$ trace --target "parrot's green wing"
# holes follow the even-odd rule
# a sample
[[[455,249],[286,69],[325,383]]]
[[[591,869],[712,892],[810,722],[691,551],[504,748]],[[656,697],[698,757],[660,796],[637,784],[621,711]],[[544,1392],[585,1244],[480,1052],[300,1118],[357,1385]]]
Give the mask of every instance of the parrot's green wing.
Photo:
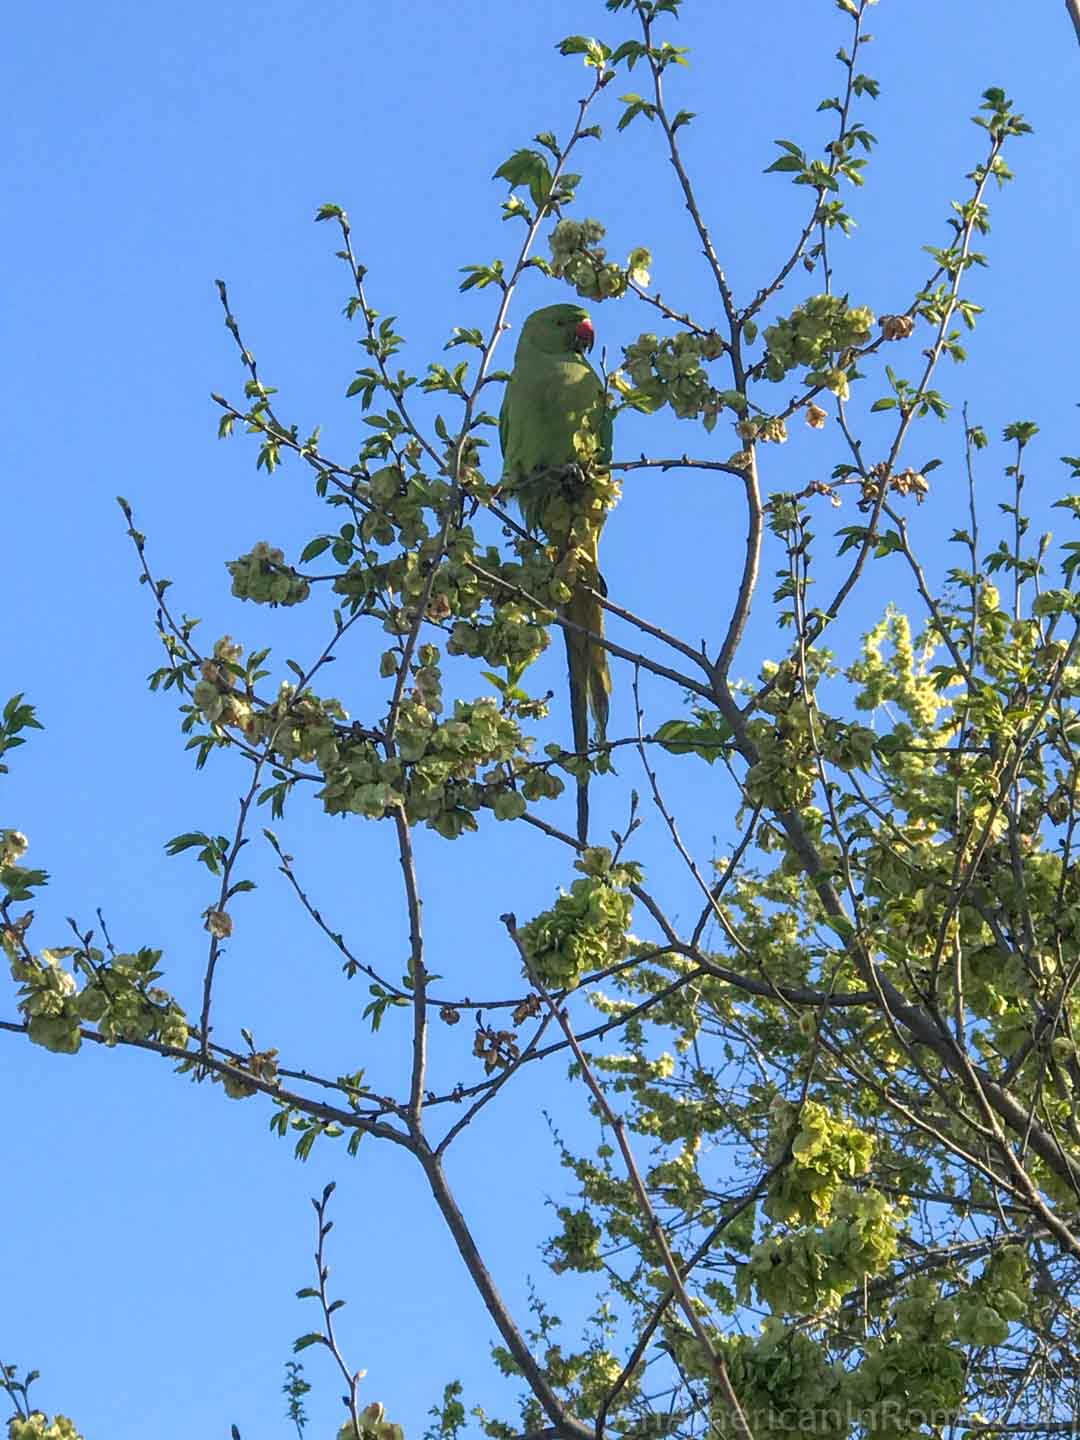
[[[504,459],[504,474],[506,469],[505,458],[507,454],[511,423],[511,394],[513,381],[511,376],[504,388],[504,393],[499,415],[499,431],[500,449]]]

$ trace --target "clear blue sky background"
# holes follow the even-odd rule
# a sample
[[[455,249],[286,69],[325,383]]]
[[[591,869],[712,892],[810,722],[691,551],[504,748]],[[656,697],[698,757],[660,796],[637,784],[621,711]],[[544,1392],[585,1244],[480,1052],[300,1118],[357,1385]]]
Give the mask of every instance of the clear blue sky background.
[[[306,476],[292,465],[267,480],[243,438],[219,445],[211,389],[239,396],[243,383],[212,284],[224,276],[247,339],[302,431],[321,421],[328,451],[348,458],[361,427],[343,391],[362,357],[339,314],[348,290],[329,228],[310,223],[319,203],[347,206],[376,307],[399,316],[414,371],[436,355],[453,325],[490,323],[492,294],[458,296],[458,267],[510,252],[493,170],[540,128],[566,134],[586,74],[553,45],[573,30],[621,39],[630,25],[594,2],[283,0],[161,7],[122,0],[13,7],[0,60],[5,297],[0,312],[5,490],[3,691],[26,690],[48,728],[15,758],[0,821],[24,829],[55,883],[39,908],[37,943],[60,943],[66,914],[87,926],[102,905],[118,946],[161,945],[171,988],[194,1007],[205,949],[198,918],[214,891],[189,858],[166,860],[163,841],[184,829],[228,830],[244,775],[223,761],[194,777],[169,699],[147,695],[142,677],[159,662],[151,612],[112,496],[127,495],[180,608],[203,617],[206,642],[225,631],[284,655],[308,653],[314,613],[275,615],[230,600],[224,562],[264,538],[294,549],[323,525]],[[7,1118],[0,1209],[0,1358],[42,1368],[41,1403],[71,1413],[90,1437],[224,1436],[234,1420],[246,1439],[289,1434],[279,1390],[291,1340],[314,1320],[290,1295],[310,1279],[311,1193],[339,1178],[333,1283],[349,1299],[340,1334],[366,1388],[418,1440],[427,1407],[455,1375],[484,1403],[488,1321],[407,1158],[365,1142],[355,1162],[325,1143],[304,1167],[266,1129],[268,1107],[188,1084],[150,1057],[88,1048],[73,1060],[57,1057],[0,1036]],[[855,206],[857,238],[836,247],[838,284],[878,312],[904,309],[929,264],[919,245],[942,242],[948,201],[963,194],[983,138],[967,121],[986,85],[1005,86],[1037,129],[1011,152],[1018,179],[994,204],[991,263],[968,292],[987,307],[966,368],[941,372],[948,396],[993,433],[1017,417],[1041,423],[1028,475],[1038,529],[1063,481],[1057,455],[1079,450],[1075,367],[1079,54],[1060,0],[882,0],[865,64],[884,91],[862,114],[881,142]],[[764,171],[779,135],[811,144],[827,130],[814,106],[840,84],[832,54],[848,30],[827,0],[776,0],[766,7],[693,0],[671,37],[693,47],[693,69],[671,76],[672,102],[700,113],[683,146],[731,282],[745,300],[787,250],[807,195]],[[297,913],[266,855],[251,850],[258,894],[242,900],[219,991],[218,1037],[246,1024],[292,1063],[392,1075],[407,1044],[404,1026],[389,1026],[376,1045],[359,1016],[367,997]],[[741,543],[739,503],[726,478],[633,478],[604,538],[610,591],[661,623],[716,640],[733,593]],[[418,844],[434,964],[455,994],[510,994],[517,974],[496,918],[508,906],[527,916],[571,876],[540,837],[490,826],[453,848],[425,833]],[[543,1110],[574,1113],[558,1075],[534,1073],[464,1143],[451,1173],[495,1273],[519,1316],[531,1272],[569,1319],[579,1305],[543,1271],[544,1198],[562,1187]],[[599,110],[609,138],[586,156],[580,211],[605,219],[614,256],[647,243],[664,296],[707,316],[717,310],[656,132],[640,121],[616,139],[614,92]],[[371,960],[398,974],[407,947],[387,827],[334,824],[300,804],[281,833],[321,904]],[[908,459],[944,458],[930,502],[913,521],[932,578],[955,560],[943,542],[965,504],[959,417],[918,432]],[[730,794],[693,759],[671,774],[671,798],[698,801],[686,833],[703,859],[731,838]],[[616,449],[728,455],[733,439],[664,420],[626,423]],[[831,430],[767,453],[769,485],[794,488],[826,475],[843,451]],[[307,1354],[313,1436],[334,1433],[339,1387],[319,1351]],[[654,862],[673,915],[694,904],[651,816],[637,853]],[[332,679],[354,714],[378,710],[364,646]],[[905,584],[897,567],[874,570],[838,650]],[[595,316],[610,355],[653,321],[631,300]],[[984,523],[991,529],[1008,454],[997,442],[981,462]],[[779,647],[763,608],[740,666],[745,674]],[[474,1076],[467,1035],[436,1072],[440,1084]],[[563,294],[531,275],[515,315]],[[838,516],[823,505],[818,532],[858,520],[850,499]],[[627,675],[616,672],[617,718],[625,728]]]

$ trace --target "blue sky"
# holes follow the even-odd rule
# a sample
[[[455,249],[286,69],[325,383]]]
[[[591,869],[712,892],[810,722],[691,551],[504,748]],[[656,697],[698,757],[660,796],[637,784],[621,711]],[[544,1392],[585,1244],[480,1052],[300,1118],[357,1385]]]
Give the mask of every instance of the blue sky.
[[[315,616],[260,611],[230,599],[224,563],[262,538],[294,551],[324,523],[305,475],[291,465],[267,479],[243,437],[219,444],[211,390],[239,397],[243,384],[212,282],[227,279],[234,311],[289,420],[323,424],[326,451],[348,457],[361,430],[345,388],[362,358],[340,313],[348,288],[328,227],[311,224],[317,205],[332,199],[348,208],[375,307],[398,316],[414,372],[436,357],[453,325],[489,325],[492,293],[458,295],[459,267],[511,252],[494,169],[539,129],[565,134],[587,77],[553,45],[575,30],[620,40],[630,27],[599,4],[328,0],[183,7],[62,0],[9,13],[0,73],[4,103],[5,300],[0,312],[5,453],[5,693],[25,690],[47,728],[15,757],[0,822],[23,829],[55,882],[38,907],[37,942],[60,943],[65,915],[89,926],[100,905],[119,948],[164,948],[167,984],[193,1005],[205,946],[198,918],[213,892],[189,858],[166,859],[163,842],[183,829],[227,830],[245,777],[226,760],[194,776],[169,698],[149,696],[142,679],[159,661],[152,615],[113,496],[127,495],[180,608],[201,616],[206,640],[227,632],[284,657],[311,643]],[[310,1279],[311,1194],[338,1178],[333,1282],[349,1300],[340,1333],[366,1388],[415,1439],[444,1382],[460,1375],[483,1404],[488,1323],[408,1159],[365,1142],[355,1162],[326,1145],[303,1167],[267,1131],[262,1101],[233,1104],[140,1054],[89,1052],[64,1060],[3,1035],[0,1068],[10,1110],[0,1212],[0,1359],[41,1368],[40,1403],[69,1412],[90,1436],[287,1433],[279,1390],[291,1340],[312,1321],[291,1293]],[[1064,486],[1057,455],[1077,452],[1075,93],[1080,57],[1060,3],[954,0],[948,5],[881,0],[865,65],[883,86],[862,117],[879,138],[852,241],[835,243],[838,286],[880,313],[904,308],[981,147],[971,116],[986,85],[1004,86],[1036,128],[1011,154],[1018,181],[992,200],[991,269],[974,275],[969,293],[986,307],[964,369],[939,372],[944,393],[995,436],[1014,418],[1039,421],[1028,477],[1037,528],[1065,526],[1046,506]],[[672,38],[691,47],[692,68],[671,77],[674,104],[699,112],[683,146],[731,283],[746,298],[781,259],[802,216],[805,193],[764,172],[782,135],[810,147],[827,132],[814,107],[840,83],[832,55],[847,28],[827,0],[777,0],[767,7],[691,0]],[[373,1039],[359,1017],[367,997],[298,915],[267,854],[251,850],[257,894],[242,901],[220,989],[219,1034],[244,1024],[294,1062],[394,1073],[406,1035],[397,1027]],[[604,535],[604,567],[612,595],[693,639],[721,633],[741,551],[739,503],[727,480],[676,473],[630,480]],[[523,1075],[503,1118],[489,1112],[457,1156],[451,1175],[513,1309],[523,1312],[526,1275],[538,1277],[567,1318],[577,1310],[540,1261],[545,1198],[562,1190],[544,1109],[569,1125],[580,1102],[551,1071]],[[507,907],[527,916],[572,877],[541,837],[492,827],[453,848],[425,833],[417,843],[435,965],[455,993],[511,993],[518,981],[497,918]],[[617,138],[611,92],[598,113],[607,138],[586,156],[578,212],[605,220],[613,257],[648,244],[657,288],[702,316],[716,308],[656,132],[641,121]],[[375,826],[341,826],[298,804],[280,833],[321,904],[392,974],[406,955],[395,859]],[[942,457],[930,501],[911,521],[932,578],[955,561],[943,542],[965,506],[959,415],[918,432],[908,458]],[[669,794],[700,857],[732,838],[730,794],[692,759],[672,769]],[[624,422],[615,449],[726,457],[735,444],[668,419]],[[843,451],[831,429],[768,453],[767,484],[786,489],[826,476]],[[877,567],[832,643],[841,654],[891,595],[908,598],[900,569]],[[673,915],[688,914],[694,900],[651,815],[637,852],[659,868]],[[313,1435],[334,1433],[338,1386],[318,1352],[307,1352]],[[596,330],[611,355],[655,321],[641,304],[598,308]],[[373,702],[364,649],[334,672],[336,691],[357,715]],[[991,529],[1008,453],[996,442],[980,461],[985,525]],[[779,647],[762,606],[737,669],[747,675]],[[531,275],[514,305],[516,317],[565,293]],[[443,1081],[474,1076],[466,1042],[441,1062]],[[607,824],[623,819],[630,764],[617,801],[595,800]],[[817,532],[857,521],[850,500],[837,515],[823,506]],[[629,678],[616,669],[616,717],[626,729]],[[554,659],[537,673],[537,689],[559,682]]]

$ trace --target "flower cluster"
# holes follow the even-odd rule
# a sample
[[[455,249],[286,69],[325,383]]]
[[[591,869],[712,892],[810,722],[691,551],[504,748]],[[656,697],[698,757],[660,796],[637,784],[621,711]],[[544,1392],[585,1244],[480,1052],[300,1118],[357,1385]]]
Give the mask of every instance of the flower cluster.
[[[84,1440],[69,1417],[56,1414],[52,1421],[48,1422],[45,1414],[39,1411],[34,1411],[24,1418],[17,1415],[11,1418],[8,1423],[8,1440]]]
[[[574,866],[584,875],[573,883],[569,892],[561,892],[552,909],[542,912],[521,929],[521,939],[531,968],[544,986],[554,989],[573,989],[584,975],[618,962],[628,954],[628,932],[634,901],[628,887],[641,881],[640,867],[630,862],[615,866],[610,851],[602,846],[586,849]]]
[[[874,1148],[873,1137],[830,1112],[823,1103],[808,1100],[799,1106],[778,1098],[772,1103],[770,1154],[778,1159],[790,1148],[791,1157],[773,1181],[763,1208],[771,1220],[817,1224],[829,1217],[835,1195],[843,1183],[868,1172]]]
[[[779,382],[793,369],[807,367],[807,384],[827,388],[843,399],[847,398],[849,384],[842,353],[867,343],[875,317],[868,307],[849,307],[845,298],[828,294],[812,296],[794,309],[789,317],[782,317],[764,331],[767,352],[764,364],[766,378]],[[831,359],[840,354],[839,364]]]
[[[107,959],[100,950],[66,947],[42,950],[36,957],[5,939],[13,976],[19,983],[19,1009],[27,1020],[30,1040],[54,1052],[72,1054],[80,1049],[82,1025],[93,1024],[109,1045],[124,1041],[154,1040],[182,1049],[188,1044],[189,1028],[185,1014],[173,997],[153,983],[161,974],[156,968],[161,952],[144,948],[133,954],[116,954]],[[63,968],[62,961],[73,956],[88,980],[79,990],[75,974]]]
[[[552,230],[549,240],[552,255],[551,270],[555,276],[567,280],[585,300],[598,301],[622,296],[631,284],[643,288],[649,284],[650,251],[641,246],[630,251],[625,267],[606,260],[606,251],[599,243],[605,235],[605,227],[595,219],[579,221],[561,219]]]
[[[247,553],[228,563],[227,567],[233,578],[231,589],[233,596],[265,604],[290,606],[305,601],[310,593],[309,583],[294,569],[284,563],[284,553],[279,549],[270,547],[267,542],[260,541]]]
[[[630,384],[617,378],[616,385],[631,407],[653,412],[667,403],[679,418],[702,418],[707,429],[712,429],[721,410],[727,407],[741,414],[746,405],[745,397],[737,392],[715,390],[702,362],[718,358],[725,348],[717,335],[682,331],[662,339],[651,333],[642,334],[624,350],[624,370]]]
[[[13,829],[1,829],[0,834],[0,870],[15,865],[26,851],[28,844],[27,838],[23,833]]]
[[[359,1440],[403,1440],[404,1433],[401,1426],[385,1420],[385,1409],[381,1403],[374,1402],[359,1412]],[[337,1440],[357,1440],[356,1428],[351,1418],[338,1430]]]
[[[868,1277],[883,1273],[896,1255],[900,1218],[894,1206],[878,1191],[860,1191],[841,1186],[832,1202],[833,1219],[825,1227],[808,1226],[787,1234],[772,1236],[753,1246],[748,1263],[739,1267],[737,1293],[740,1303],[748,1303],[752,1292],[776,1314],[801,1315],[837,1306],[844,1296]]]

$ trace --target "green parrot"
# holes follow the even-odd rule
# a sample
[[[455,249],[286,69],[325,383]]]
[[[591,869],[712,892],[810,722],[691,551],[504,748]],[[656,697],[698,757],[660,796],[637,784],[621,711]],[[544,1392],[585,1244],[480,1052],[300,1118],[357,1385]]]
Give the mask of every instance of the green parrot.
[[[543,536],[556,554],[558,576],[568,593],[559,614],[596,636],[603,633],[603,608],[590,590],[605,593],[598,565],[598,540],[604,520],[618,493],[609,471],[612,452],[612,422],[603,384],[583,354],[593,345],[594,333],[588,314],[576,304],[557,304],[532,312],[523,325],[500,413],[500,439],[503,457],[503,484],[516,500],[528,531]],[[589,745],[588,718],[591,710],[599,740],[605,737],[611,684],[606,650],[580,630],[565,630],[574,749],[584,755]],[[588,814],[587,778],[578,782],[577,815],[579,841],[587,844]]]

